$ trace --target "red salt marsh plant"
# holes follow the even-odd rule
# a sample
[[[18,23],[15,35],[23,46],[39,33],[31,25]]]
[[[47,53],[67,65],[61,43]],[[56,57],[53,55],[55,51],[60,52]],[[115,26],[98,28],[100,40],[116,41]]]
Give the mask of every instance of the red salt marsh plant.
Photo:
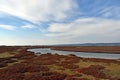
[[[77,63],[81,60],[80,59],[79,57],[66,57],[64,61],[61,62],[69,64],[73,63]]]
[[[91,75],[97,78],[107,78],[104,72],[103,71],[105,67],[104,67],[100,65],[92,65],[86,68],[78,69],[78,72],[83,73],[89,75]]]
[[[63,68],[71,69],[75,69],[79,68],[79,66],[74,64],[68,64],[64,63],[60,63],[56,65],[61,66],[65,67]]]
[[[78,77],[69,77],[65,80],[89,80],[87,79],[86,79]]]
[[[19,47],[13,46],[0,46],[0,53],[6,52],[10,52],[15,51],[18,49],[19,49]]]
[[[48,65],[57,64],[59,62],[60,58],[56,57],[56,55],[48,54],[42,54],[42,55],[35,57],[34,58],[29,60],[30,61],[25,61],[25,62],[38,64],[43,65]]]
[[[24,78],[24,74],[20,73],[13,73],[15,74],[7,73],[2,73],[4,74],[0,74],[0,80],[23,80]]]
[[[42,60],[50,60],[48,59],[52,60],[56,60],[56,61],[60,59],[60,55],[56,55],[49,53],[45,54],[41,54],[38,58]]]
[[[0,68],[8,66],[7,63],[3,62],[0,62]]]
[[[78,47],[74,46],[73,47],[69,46],[64,47],[62,46],[60,47],[53,47],[50,49],[57,50],[69,51],[82,52],[99,52],[112,53],[118,53],[119,55],[120,51],[120,46],[82,46]]]
[[[120,61],[114,60],[110,59],[112,60],[108,59],[104,59],[92,58],[84,58],[81,60],[86,61],[98,62],[107,63],[111,63],[120,64]]]
[[[7,60],[11,60],[11,57],[7,57],[5,58],[0,58],[0,62],[2,62]]]
[[[10,59],[11,60],[6,60],[2,62],[9,63],[17,62],[17,60],[14,60]]]
[[[25,80],[63,80],[67,77],[66,76],[65,74],[61,74],[56,72],[36,72],[38,73],[33,73],[25,76]]]
[[[24,50],[22,52],[21,50],[18,54],[14,55],[13,59],[14,58],[25,59],[27,59],[31,58],[36,57],[33,52],[29,52]]]
[[[45,71],[49,71],[49,68],[47,66],[43,66],[34,64],[28,64],[22,63],[18,63],[16,64],[15,64],[11,66],[10,66],[7,68],[3,69],[0,73],[11,73],[11,74],[15,73],[19,73],[32,72],[38,72]]]
[[[38,58],[34,58],[36,59],[32,59],[29,61],[24,61],[24,63],[30,63],[42,65],[50,65],[58,63],[57,62],[53,60],[48,59],[46,60],[42,60]]]

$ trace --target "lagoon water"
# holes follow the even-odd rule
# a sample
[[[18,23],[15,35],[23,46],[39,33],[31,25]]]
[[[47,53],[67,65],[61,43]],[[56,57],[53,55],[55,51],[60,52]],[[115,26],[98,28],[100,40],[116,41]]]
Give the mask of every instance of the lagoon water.
[[[76,56],[88,58],[97,58],[110,59],[120,59],[120,54],[114,54],[102,53],[98,53],[84,52],[78,52],[64,51],[52,50],[49,48],[39,48],[35,49],[29,49],[27,50],[33,52],[37,55],[41,55],[39,53],[43,54],[50,53],[55,54],[56,53],[62,55],[64,55],[75,54]]]

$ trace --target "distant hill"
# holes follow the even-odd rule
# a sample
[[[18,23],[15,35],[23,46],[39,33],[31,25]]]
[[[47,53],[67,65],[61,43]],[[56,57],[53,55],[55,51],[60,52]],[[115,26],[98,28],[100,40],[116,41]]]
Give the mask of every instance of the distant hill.
[[[120,46],[120,43],[85,43],[81,44],[66,44],[54,45],[57,46]]]

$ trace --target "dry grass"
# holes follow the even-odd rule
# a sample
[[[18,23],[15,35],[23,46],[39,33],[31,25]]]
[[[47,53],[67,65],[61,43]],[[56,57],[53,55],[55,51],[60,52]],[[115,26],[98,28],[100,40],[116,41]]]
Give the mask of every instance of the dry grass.
[[[0,58],[5,58],[14,56],[14,55],[7,52],[2,53],[0,54]]]

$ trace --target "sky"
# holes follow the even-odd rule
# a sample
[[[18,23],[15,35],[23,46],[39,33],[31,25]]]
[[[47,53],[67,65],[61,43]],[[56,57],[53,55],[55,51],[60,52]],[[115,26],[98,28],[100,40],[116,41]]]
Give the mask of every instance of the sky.
[[[0,0],[0,45],[41,45],[62,44],[68,44],[87,43],[103,43],[120,42],[120,0]]]

